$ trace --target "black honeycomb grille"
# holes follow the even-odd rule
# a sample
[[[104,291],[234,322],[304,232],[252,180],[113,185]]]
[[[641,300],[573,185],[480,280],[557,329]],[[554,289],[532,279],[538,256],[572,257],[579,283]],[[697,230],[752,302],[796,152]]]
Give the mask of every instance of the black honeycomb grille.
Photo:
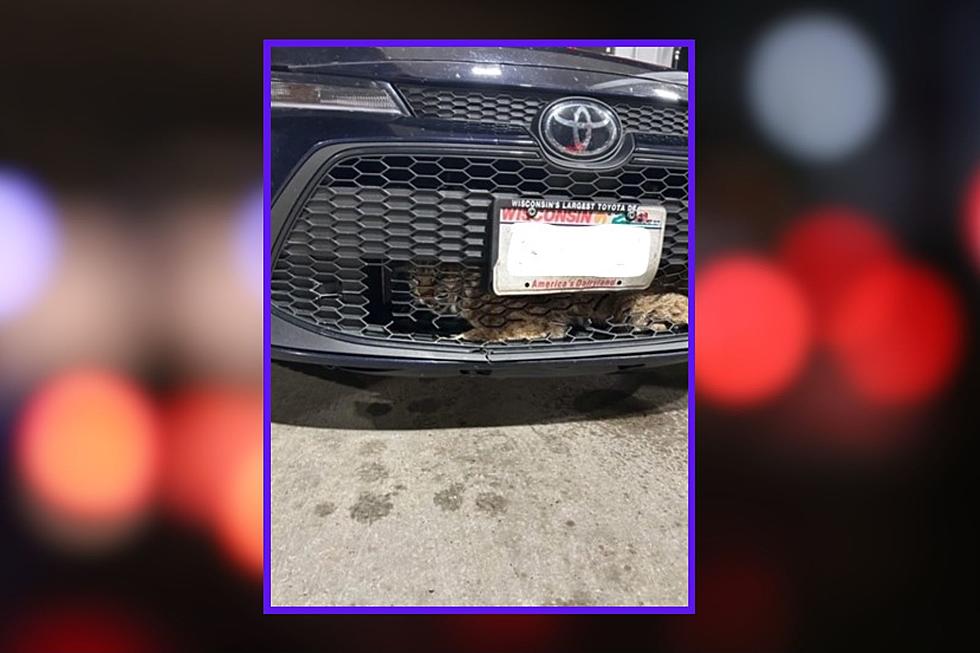
[[[419,271],[431,271],[435,276],[460,275],[483,279],[487,268],[489,213],[494,197],[535,197],[606,201],[656,201],[668,209],[664,248],[654,287],[687,295],[687,168],[637,162],[612,172],[570,171],[554,168],[530,150],[526,155],[493,153],[473,154],[429,154],[351,153],[332,164],[303,204],[281,243],[272,274],[272,306],[315,328],[363,337],[463,346],[457,338],[471,326],[456,312],[437,308],[419,297]],[[509,342],[484,345],[488,347],[547,346],[570,342],[582,343],[686,333],[685,323],[654,331],[639,329],[630,324],[576,324],[560,337],[530,338],[538,342]],[[508,298],[507,311],[542,310],[543,297]]]
[[[528,127],[543,107],[562,95],[535,92],[491,91],[423,86],[399,86],[400,90],[415,114],[420,117],[522,126]],[[618,113],[625,130],[644,133],[673,135],[686,137],[688,132],[687,110],[636,101],[620,101],[605,99]]]

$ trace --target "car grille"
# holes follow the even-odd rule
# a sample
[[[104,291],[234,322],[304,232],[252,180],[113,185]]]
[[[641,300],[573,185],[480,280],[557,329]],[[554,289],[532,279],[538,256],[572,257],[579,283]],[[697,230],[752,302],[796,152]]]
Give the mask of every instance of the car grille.
[[[524,126],[530,126],[542,107],[564,95],[538,92],[491,91],[425,86],[414,86],[402,85],[399,89],[416,116],[430,118]],[[597,97],[611,105],[616,111],[626,131],[655,134],[663,134],[686,137],[688,132],[688,121],[686,109],[633,100],[627,101]]]
[[[366,338],[431,343],[453,347],[473,347],[457,338],[470,327],[450,301],[425,301],[426,285],[449,278],[449,286],[463,278],[485,288],[486,282],[490,210],[494,197],[535,197],[604,201],[657,201],[668,209],[662,257],[654,288],[687,295],[687,170],[684,164],[638,159],[613,172],[571,171],[553,167],[534,150],[469,150],[449,153],[424,150],[387,152],[361,148],[334,159],[301,204],[279,245],[272,276],[271,300],[275,309],[315,330]],[[549,347],[563,344],[653,338],[686,333],[686,324],[673,324],[661,332],[613,322],[575,324],[562,336],[518,342],[485,343],[485,347]],[[511,297],[498,320],[506,322],[511,312],[561,310],[553,296]]]

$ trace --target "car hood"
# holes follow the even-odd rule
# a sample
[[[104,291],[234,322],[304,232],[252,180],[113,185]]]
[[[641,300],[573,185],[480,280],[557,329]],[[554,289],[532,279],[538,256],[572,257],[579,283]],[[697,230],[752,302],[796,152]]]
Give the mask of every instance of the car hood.
[[[272,47],[272,65],[274,70],[302,72],[342,73],[345,68],[367,64],[396,64],[400,62],[415,62],[527,66],[577,70],[627,77],[652,79],[662,78],[666,81],[686,84],[686,75],[658,65],[571,48],[507,47],[466,47],[441,46],[437,47]]]
[[[687,102],[688,89],[687,73],[626,59],[595,54],[575,49],[459,47],[364,47],[352,48],[330,47],[280,47],[272,49],[272,67],[274,72],[336,77],[344,76],[386,81],[396,84],[424,84],[493,87],[608,96],[647,97],[657,102],[657,95],[667,90],[681,102]]]

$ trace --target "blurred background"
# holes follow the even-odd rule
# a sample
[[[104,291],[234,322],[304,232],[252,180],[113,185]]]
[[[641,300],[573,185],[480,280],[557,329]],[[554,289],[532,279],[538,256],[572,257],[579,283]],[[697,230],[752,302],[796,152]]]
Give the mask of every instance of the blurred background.
[[[0,463],[3,467],[0,651],[312,650],[393,647],[421,639],[427,649],[516,650],[615,648],[634,642],[664,651],[824,651],[832,647],[944,649],[964,637],[968,603],[956,600],[973,576],[969,531],[977,371],[975,342],[980,245],[980,8],[970,3],[811,4],[749,3],[687,16],[677,5],[645,7],[643,15],[610,4],[590,14],[503,2],[482,9],[398,4],[364,17],[337,3],[176,2],[155,6],[103,0],[82,3],[42,0],[0,8],[4,90],[0,110]],[[696,345],[697,615],[606,620],[582,616],[266,617],[261,616],[261,39],[291,37],[584,37],[626,34],[643,38],[696,38],[697,230]]]

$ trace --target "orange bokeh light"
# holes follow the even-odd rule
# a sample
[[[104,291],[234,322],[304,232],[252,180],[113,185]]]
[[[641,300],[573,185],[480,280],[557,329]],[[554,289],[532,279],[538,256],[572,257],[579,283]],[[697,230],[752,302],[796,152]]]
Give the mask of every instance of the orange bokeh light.
[[[706,398],[722,404],[743,406],[762,403],[773,398],[788,387],[801,371],[810,349],[812,327],[808,307],[799,288],[792,279],[774,264],[760,257],[748,254],[733,254],[709,263],[699,272],[696,283],[696,305],[695,356],[696,390]]]
[[[263,552],[263,451],[261,439],[250,442],[249,448],[233,459],[224,484],[220,489],[216,523],[219,539],[233,559],[246,571],[260,577],[262,572]]]
[[[911,404],[930,398],[948,384],[961,358],[964,342],[964,316],[959,297],[948,282],[931,269],[922,265],[897,261],[882,263],[866,271],[850,288],[831,317],[830,343],[836,359],[847,377],[864,398],[882,404]]]
[[[140,388],[125,378],[110,372],[94,370],[70,372],[55,378],[40,388],[28,402],[16,432],[16,459],[19,475],[29,496],[54,514],[81,521],[106,522],[131,518],[148,506],[158,477],[159,457],[158,427],[153,407]]]
[[[887,233],[876,225],[871,217],[847,207],[828,206],[815,209],[805,214],[786,231],[779,244],[779,260],[800,285],[809,300],[819,337],[826,335],[828,316],[832,314],[854,280],[866,269],[883,261],[893,260],[899,257],[898,248]]]

